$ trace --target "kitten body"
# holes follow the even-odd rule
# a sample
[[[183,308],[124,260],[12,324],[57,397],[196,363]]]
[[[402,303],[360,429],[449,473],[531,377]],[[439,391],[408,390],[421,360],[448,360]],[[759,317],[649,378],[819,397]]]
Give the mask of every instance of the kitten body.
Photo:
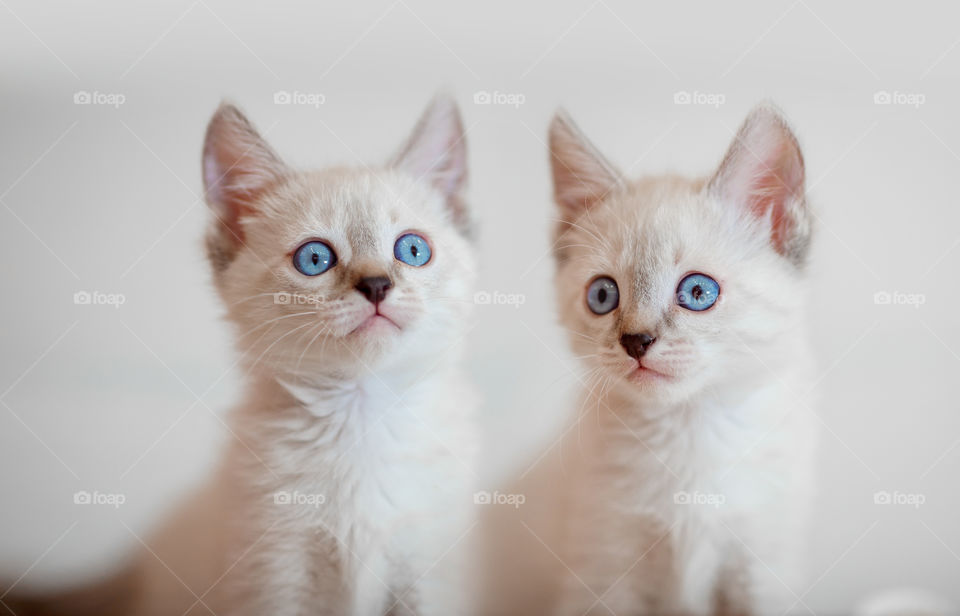
[[[563,114],[550,127],[556,197],[561,213],[556,242],[558,309],[574,350],[592,370],[584,384],[575,442],[565,464],[571,470],[568,529],[561,557],[570,568],[558,610],[562,614],[608,613],[757,614],[782,613],[801,604],[803,526],[812,485],[811,470],[816,420],[807,406],[813,366],[804,321],[805,276],[803,263],[809,238],[809,215],[803,194],[803,162],[792,134],[775,110],[763,106],[751,114],[714,177],[695,181],[670,175],[626,182]],[[720,285],[719,300],[707,310],[693,312],[678,304],[678,283],[693,272],[709,275]],[[587,288],[599,276],[613,278],[619,290],[619,304],[606,314],[594,314],[586,299]],[[643,352],[630,351],[629,336],[649,335]]]
[[[461,614],[467,594],[458,545],[469,531],[475,447],[472,391],[457,367],[474,267],[460,194],[466,175],[462,124],[453,102],[439,98],[425,113],[409,141],[386,169],[335,169],[300,174],[285,167],[234,109],[222,108],[210,123],[205,152],[207,195],[218,218],[207,240],[218,288],[240,333],[240,348],[251,379],[245,401],[230,417],[237,438],[223,467],[223,483],[233,487],[227,561],[238,563],[219,586],[227,614]],[[290,256],[300,244],[321,239],[336,252],[336,264],[318,276],[305,276],[294,268]],[[430,249],[429,261],[420,268],[401,261],[393,244],[407,232],[422,235]],[[369,285],[386,280],[382,298],[371,298]]]
[[[204,177],[208,202],[215,216],[206,240],[216,287],[238,332],[237,346],[246,377],[244,400],[227,416],[232,438],[213,480],[148,543],[123,582],[132,586],[124,614],[311,614],[346,615],[463,614],[470,595],[463,550],[472,527],[475,436],[473,421],[474,396],[458,365],[474,271],[467,216],[460,195],[466,174],[462,124],[454,102],[440,98],[431,105],[398,155],[385,166],[298,172],[285,165],[235,107],[222,105],[209,124],[204,152]],[[308,275],[294,264],[299,247],[319,241],[335,253],[328,270]],[[429,260],[418,267],[401,260],[396,241],[413,232],[429,246]]]

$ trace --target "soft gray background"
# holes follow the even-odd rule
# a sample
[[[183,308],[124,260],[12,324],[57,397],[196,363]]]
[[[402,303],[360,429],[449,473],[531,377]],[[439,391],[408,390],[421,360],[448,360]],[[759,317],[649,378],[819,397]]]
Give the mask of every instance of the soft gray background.
[[[458,97],[469,131],[472,200],[480,223],[481,290],[525,294],[523,307],[480,306],[469,346],[469,363],[484,392],[490,482],[526,468],[555,437],[578,373],[555,323],[547,236],[553,214],[544,141],[549,115],[562,103],[613,161],[634,174],[670,170],[704,174],[714,167],[746,111],[761,98],[775,99],[790,117],[805,149],[811,192],[820,217],[813,268],[812,335],[823,373],[817,388],[824,431],[819,467],[822,483],[810,545],[811,587],[793,589],[816,612],[839,612],[878,588],[906,585],[928,587],[960,603],[960,526],[957,522],[960,420],[957,390],[960,332],[956,319],[960,221],[955,178],[960,165],[958,13],[943,3],[840,3],[806,0],[696,4],[594,0],[571,3],[486,1],[276,2],[270,8],[225,1],[57,3],[0,0],[0,256],[4,280],[0,310],[0,577],[30,585],[94,574],[136,543],[187,488],[202,481],[228,431],[219,418],[239,392],[239,380],[199,242],[208,215],[200,197],[199,155],[205,122],[224,96],[240,104],[287,159],[301,165],[383,160],[400,141],[432,94],[441,88]],[[127,502],[120,509],[72,504],[76,490],[124,493]],[[274,104],[275,91],[318,93],[326,98],[320,107]],[[124,294],[123,306],[74,305],[77,291]],[[123,94],[121,107],[73,104],[77,91]],[[720,107],[674,104],[677,91],[722,94]],[[875,491],[923,495],[921,507],[874,504]],[[923,305],[877,305],[875,292],[923,293]],[[477,91],[522,94],[522,106],[474,104]],[[923,105],[874,104],[877,91],[923,95]]]

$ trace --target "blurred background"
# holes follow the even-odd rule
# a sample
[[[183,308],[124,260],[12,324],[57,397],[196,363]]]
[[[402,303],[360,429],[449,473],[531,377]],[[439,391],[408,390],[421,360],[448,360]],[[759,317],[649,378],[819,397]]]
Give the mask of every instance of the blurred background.
[[[822,373],[815,392],[823,433],[818,465],[820,487],[809,550],[809,587],[792,589],[813,612],[838,614],[877,589],[899,586],[927,587],[960,604],[960,494],[955,487],[960,466],[960,327],[955,316],[960,287],[952,281],[960,260],[960,204],[955,179],[960,168],[960,36],[957,7],[938,2],[841,4],[819,0],[713,3],[625,1],[451,3],[435,0],[252,3],[205,0],[135,3],[106,0],[83,3],[0,0],[0,247],[4,301],[0,305],[0,576],[26,588],[88,578],[107,569],[146,535],[188,489],[201,484],[231,433],[222,419],[242,384],[200,241],[209,215],[201,199],[200,153],[205,123],[222,98],[237,103],[289,162],[301,166],[382,161],[397,147],[432,94],[443,89],[459,99],[468,131],[472,201],[479,224],[480,290],[495,300],[478,306],[468,348],[468,365],[484,394],[485,478],[491,490],[550,462],[582,375],[556,325],[548,235],[554,217],[545,144],[548,120],[562,104],[610,159],[632,175],[666,171],[705,174],[713,170],[747,111],[762,98],[778,102],[793,123],[806,155],[809,190],[819,217],[812,272],[811,331]],[[112,504],[74,504],[83,492],[112,496]],[[549,546],[533,540],[531,548],[550,561]]]

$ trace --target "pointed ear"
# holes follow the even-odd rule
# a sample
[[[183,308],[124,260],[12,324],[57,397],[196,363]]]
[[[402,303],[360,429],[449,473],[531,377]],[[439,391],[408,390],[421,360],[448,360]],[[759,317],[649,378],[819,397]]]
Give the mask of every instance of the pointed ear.
[[[564,111],[560,110],[555,115],[549,127],[549,143],[555,200],[560,209],[561,217],[564,221],[572,222],[587,210],[597,204],[613,189],[619,184],[621,175],[585,136]]]
[[[206,200],[217,217],[208,245],[213,251],[212,241],[217,240],[217,252],[236,250],[243,241],[244,236],[240,221],[243,217],[255,214],[257,201],[267,189],[279,182],[288,171],[284,164],[238,109],[230,104],[223,104],[217,109],[208,126],[203,151],[203,176]]]
[[[770,225],[770,240],[775,250],[799,265],[804,261],[809,243],[811,222],[805,199],[805,175],[803,157],[798,143],[784,118],[772,105],[761,105],[751,111],[735,138],[708,187],[714,197],[730,207],[739,207]]]
[[[467,156],[464,130],[459,110],[454,100],[445,96],[438,96],[431,102],[418,121],[412,133],[388,165],[394,168],[399,169],[428,182],[444,196],[456,224],[465,228],[469,222],[469,216],[461,196],[467,180]]]

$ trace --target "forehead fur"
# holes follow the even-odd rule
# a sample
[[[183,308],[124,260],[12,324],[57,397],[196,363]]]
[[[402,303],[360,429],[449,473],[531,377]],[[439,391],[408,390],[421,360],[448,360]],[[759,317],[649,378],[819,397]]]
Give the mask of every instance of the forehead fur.
[[[403,173],[387,169],[372,171],[350,168],[334,168],[294,174],[262,200],[260,213],[245,219],[243,223],[253,230],[258,227],[284,239],[296,240],[308,229],[327,230],[361,243],[369,239],[367,229],[400,224],[412,225],[425,231],[450,224],[449,214],[438,194]]]
[[[574,261],[586,269],[596,269],[597,273],[614,272],[649,276],[653,271],[672,273],[675,267],[684,264],[694,268],[719,267],[754,258],[766,259],[771,256],[759,222],[737,210],[718,203],[706,189],[706,180],[669,175],[645,178],[624,183],[600,203],[584,212],[558,241],[562,264],[574,255]],[[647,280],[638,286],[648,289],[653,281]]]

